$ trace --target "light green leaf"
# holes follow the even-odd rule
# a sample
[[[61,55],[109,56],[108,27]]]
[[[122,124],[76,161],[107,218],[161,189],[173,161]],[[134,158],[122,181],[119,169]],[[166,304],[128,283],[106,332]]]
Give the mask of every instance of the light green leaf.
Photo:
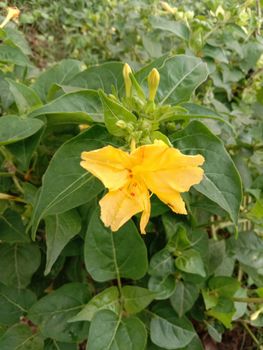
[[[43,101],[46,101],[49,91],[53,86],[55,84],[69,84],[69,81],[74,78],[77,74],[81,72],[82,63],[76,60],[70,59],[65,59],[60,62],[49,69],[45,70],[36,80],[32,87],[36,91]]]
[[[182,131],[175,133],[172,137],[172,142],[175,147],[185,154],[201,154],[204,156],[205,160],[203,167],[205,174],[201,183],[195,186],[195,189],[216,203],[226,211],[234,222],[237,223],[240,204],[242,197],[242,190],[240,177],[233,162],[224,147],[221,140],[214,135],[201,123],[197,121],[193,121]]]
[[[190,33],[188,27],[182,22],[176,22],[168,19],[164,17],[152,17],[150,21],[151,24],[154,29],[158,29],[163,31],[167,31],[174,34],[178,37],[184,40],[188,41],[189,39],[189,35]]]
[[[108,310],[103,310],[96,314],[94,318],[91,323],[89,334],[87,348],[85,349],[92,350],[123,350],[121,349],[130,350],[145,350],[147,338],[146,330],[144,325],[137,317],[122,318],[114,313]]]
[[[126,123],[135,123],[137,119],[136,116],[120,104],[116,102],[111,98],[107,97],[101,90],[100,93],[100,97],[103,105],[104,111],[104,118],[105,124],[108,130],[112,135],[117,136],[122,136],[126,134],[126,131],[118,126],[118,125],[115,124],[119,121],[122,121]]]
[[[29,111],[34,107],[40,106],[43,104],[42,103],[39,97],[32,88],[29,87],[23,84],[10,79],[7,79],[11,93],[13,94],[18,110],[20,114],[23,114]]]
[[[80,156],[82,151],[88,151],[101,148],[111,141],[108,134],[103,127],[96,126],[89,129],[66,142],[60,147],[53,157],[42,179],[42,187],[40,191],[39,197],[34,207],[31,223],[33,238],[37,229],[39,223],[42,218],[48,215],[53,215],[61,213],[85,203],[94,198],[103,188],[100,182],[80,166]]]
[[[141,311],[145,308],[153,301],[155,294],[147,289],[145,288],[140,287],[136,286],[124,286],[122,289],[122,293],[124,300],[124,307],[126,311],[130,314],[137,313]]]
[[[179,255],[175,261],[175,264],[178,269],[187,273],[196,274],[201,276],[205,278],[206,274],[203,261],[199,252],[193,249],[189,249],[184,251],[183,252],[180,256]]]
[[[47,254],[46,261],[45,276],[49,273],[53,265],[61,252],[66,245],[74,236],[78,234],[81,228],[81,219],[76,209],[73,209],[64,213],[63,213],[45,217],[46,229],[46,236]]]
[[[102,122],[102,109],[100,99],[97,92],[93,90],[83,90],[81,91],[73,92],[65,94],[52,101],[41,107],[35,110],[29,115],[31,118],[46,115],[49,124],[55,125],[58,124],[71,124],[90,123],[94,121],[98,122]]]
[[[127,278],[138,279],[143,277],[147,271],[147,253],[145,245],[133,222],[130,221],[119,229],[117,232],[113,232],[104,226],[99,216],[99,210],[97,209],[94,213],[89,223],[85,241],[85,248],[84,252],[85,262],[87,270],[95,280],[101,282],[122,277]]]
[[[38,119],[29,119],[31,118],[24,119],[20,117],[14,116],[4,116],[0,118],[0,145],[5,145],[13,143],[29,137],[34,134],[44,125],[42,121]]]
[[[44,339],[37,333],[33,333],[29,326],[22,324],[16,324],[7,330],[0,339],[0,349],[3,350],[43,350],[44,344]]]
[[[32,64],[29,60],[27,56],[17,47],[9,46],[10,45],[1,44],[0,49],[0,62],[13,64],[19,66],[32,66]]]
[[[84,321],[91,321],[96,314],[98,312],[102,310],[109,310],[118,315],[121,310],[121,309],[119,297],[119,291],[117,287],[111,287],[106,289],[100,293],[94,296],[84,308],[75,316],[71,319],[70,318],[69,322]]]
[[[68,82],[68,85],[76,87],[81,87],[81,88],[98,90],[101,89],[106,93],[112,93],[112,87],[117,91],[122,89],[124,84],[122,72],[123,68],[123,63],[117,62],[108,62],[99,65],[90,67],[76,75],[75,77]]]
[[[0,245],[0,260],[6,262],[0,265],[0,281],[6,285],[15,287],[19,289],[24,288],[30,283],[32,276],[38,268],[40,264],[40,252],[38,246],[34,244],[29,243],[19,244],[15,244],[11,245],[6,243]]]
[[[90,297],[90,293],[87,285],[79,283],[70,283],[63,286],[39,300],[29,311],[28,317],[32,322],[38,326],[44,337],[49,337],[62,342],[74,342],[81,341],[87,337],[89,323],[69,323],[68,320],[72,318],[82,307],[87,302]]]

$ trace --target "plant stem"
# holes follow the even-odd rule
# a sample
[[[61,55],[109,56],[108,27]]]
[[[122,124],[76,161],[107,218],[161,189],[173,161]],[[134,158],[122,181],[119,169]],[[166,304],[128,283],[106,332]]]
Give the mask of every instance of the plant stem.
[[[253,333],[250,329],[248,325],[243,321],[242,320],[240,321],[243,326],[247,332],[253,340],[258,347],[260,344],[260,343]]]
[[[251,297],[253,298],[245,297],[233,297],[232,300],[236,302],[251,303],[259,304],[263,304],[263,298]]]

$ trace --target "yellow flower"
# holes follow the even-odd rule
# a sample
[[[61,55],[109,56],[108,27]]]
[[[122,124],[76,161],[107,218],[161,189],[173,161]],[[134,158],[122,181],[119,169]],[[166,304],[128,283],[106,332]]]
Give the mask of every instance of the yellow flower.
[[[11,20],[17,20],[20,14],[20,10],[16,7],[7,7],[7,13],[6,17],[2,23],[0,24],[0,28],[4,28],[7,23]]]
[[[104,186],[110,190],[99,202],[101,209],[101,218],[106,227],[110,227],[112,231],[116,231],[134,215],[142,211],[140,226],[141,233],[145,233],[145,228],[149,220],[150,214],[150,192],[155,194],[176,213],[181,214],[187,214],[184,201],[179,193],[189,191],[191,186],[201,182],[203,175],[203,170],[198,166],[203,164],[204,158],[200,155],[190,156],[182,154],[178,149],[172,148],[166,145],[163,141],[155,140],[154,144],[146,145],[136,148],[129,153],[117,148],[111,146],[107,146],[100,149],[88,152],[82,152],[81,156],[82,160],[80,165],[102,181]]]

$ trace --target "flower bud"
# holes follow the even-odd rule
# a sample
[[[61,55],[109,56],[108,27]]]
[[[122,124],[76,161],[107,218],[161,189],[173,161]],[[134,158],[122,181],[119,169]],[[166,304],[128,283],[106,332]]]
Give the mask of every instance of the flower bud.
[[[177,12],[177,8],[174,8],[170,6],[167,2],[161,1],[161,5],[163,9],[164,10],[172,14],[175,14]]]
[[[132,73],[132,71],[130,67],[127,63],[125,63],[123,69],[123,74],[125,86],[126,97],[131,97],[132,82],[131,81],[130,77],[130,73]]]
[[[5,25],[11,20],[17,20],[20,14],[20,10],[16,7],[7,7],[7,13],[6,17],[2,23],[0,24],[0,28],[4,28]]]
[[[216,10],[215,12],[215,16],[218,18],[222,17],[220,18],[224,19],[225,17],[225,12],[224,8],[220,5],[219,5]]]
[[[251,321],[255,321],[260,315],[263,311],[263,307],[260,308],[260,309],[256,311],[252,314],[250,315],[250,319]]]
[[[154,101],[159,84],[160,80],[160,75],[157,69],[155,68],[154,67],[148,76],[148,80],[149,94],[149,99],[150,101]]]
[[[127,127],[127,123],[123,120],[119,120],[116,122],[116,126],[120,127],[122,129],[126,129]]]

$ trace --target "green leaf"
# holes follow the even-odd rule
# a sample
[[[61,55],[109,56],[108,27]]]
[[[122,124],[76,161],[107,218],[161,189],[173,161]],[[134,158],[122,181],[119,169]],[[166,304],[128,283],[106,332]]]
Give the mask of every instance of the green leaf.
[[[208,247],[209,247],[208,251],[206,269],[208,273],[208,275],[212,275],[216,269],[220,266],[226,256],[225,247],[225,242],[224,240],[218,241],[211,239],[210,238]]]
[[[0,146],[10,144],[21,140],[27,138],[32,135],[36,133],[43,125],[42,121],[38,119],[33,119],[29,118],[25,119],[15,116],[4,116],[0,118]]]
[[[94,318],[91,323],[88,340],[87,349],[92,350],[119,350],[123,349],[128,350],[144,350],[146,346],[147,336],[146,330],[144,324],[137,318],[133,316],[128,318],[122,318],[114,313],[108,310],[103,310],[96,314]]]
[[[206,274],[203,261],[199,252],[193,249],[189,249],[184,251],[183,252],[180,256],[179,255],[175,261],[175,264],[178,269],[187,273],[196,274],[201,276],[205,278]]]
[[[112,87],[117,91],[122,89],[124,84],[122,72],[123,68],[123,63],[117,62],[108,62],[99,65],[90,67],[85,70],[77,75],[69,81],[68,85],[76,87],[81,87],[81,88],[98,90],[101,89],[106,93],[112,93]]]
[[[26,235],[24,226],[20,215],[16,212],[10,209],[8,209],[2,214],[0,214],[0,241],[2,242],[13,243],[29,242],[29,237]]]
[[[215,341],[219,343],[221,343],[222,339],[222,334],[218,332],[218,330],[210,324],[207,324],[207,327],[208,333],[212,338]]]
[[[199,295],[199,289],[196,285],[189,283],[180,281],[176,283],[176,287],[175,291],[171,297],[170,296],[170,301],[172,306],[179,316],[182,317],[185,313],[191,309],[197,299]]]
[[[209,289],[221,296],[231,298],[236,292],[240,287],[240,283],[235,279],[231,277],[223,276],[217,276],[211,278],[208,283]]]
[[[36,300],[36,296],[29,290],[23,289],[25,290],[17,289],[12,287],[8,287],[0,283],[0,311],[1,309],[0,318],[0,324],[9,326],[19,321],[20,317],[27,313],[28,310]]]
[[[40,75],[38,77],[32,87],[37,93],[43,101],[46,101],[49,91],[54,84],[69,84],[69,81],[74,78],[77,74],[81,72],[82,63],[76,60],[70,59],[65,59],[60,62],[51,68],[46,70]]]
[[[6,285],[15,287],[19,289],[24,288],[30,283],[32,276],[38,268],[40,264],[40,253],[39,249],[37,245],[28,243],[22,244],[16,244],[10,245],[5,243],[0,245],[0,260],[6,263],[0,265],[0,281]]]
[[[182,131],[175,133],[172,137],[172,144],[186,154],[201,154],[204,156],[205,160],[203,167],[205,174],[201,183],[195,186],[195,189],[216,203],[228,213],[235,224],[237,224],[239,209],[242,197],[242,190],[240,177],[233,162],[224,147],[221,140],[214,135],[201,123],[197,121],[193,121]]]
[[[166,59],[162,65],[158,70],[160,74],[160,83],[157,91],[157,95],[156,100],[161,104],[170,104],[174,105],[186,101],[188,101],[195,90],[199,85],[207,79],[208,73],[207,67],[205,63],[203,63],[201,59],[191,56],[179,55]],[[146,77],[143,82],[144,86],[147,87],[146,81]]]
[[[153,17],[149,20],[151,24],[154,29],[158,29],[162,31],[167,31],[174,34],[181,39],[188,41],[189,39],[189,35],[190,33],[188,27],[182,22],[176,22],[163,17]]]
[[[69,323],[68,320],[72,318],[82,307],[87,302],[90,297],[90,293],[88,289],[88,286],[80,283],[70,283],[63,286],[41,299],[35,304],[32,307],[29,311],[28,317],[32,322],[38,326],[44,337],[49,337],[62,342],[74,342],[81,341],[86,338],[89,326],[89,323]]]
[[[0,339],[0,346],[1,350],[43,350],[44,345],[43,338],[37,333],[33,333],[29,326],[22,324],[16,324],[7,330]]]
[[[85,241],[85,248],[84,252],[85,262],[87,270],[91,275],[94,280],[101,282],[122,277],[125,278],[138,279],[143,277],[147,271],[147,253],[145,245],[133,222],[131,220],[116,232],[112,232],[110,229],[106,228],[100,219],[98,208],[94,213],[89,223]]]
[[[10,79],[7,79],[11,93],[13,94],[18,110],[20,114],[23,114],[29,111],[34,107],[40,106],[43,104],[42,103],[39,97],[32,88],[29,87],[23,84]]]
[[[94,121],[98,122],[102,122],[102,109],[100,100],[99,96],[97,92],[93,90],[83,90],[81,91],[73,92],[65,94],[52,101],[41,107],[35,110],[29,115],[31,118],[46,115],[49,124],[53,125],[62,124],[72,124],[89,123]]]
[[[79,348],[78,344],[74,344],[58,342],[56,340],[52,339],[48,339],[45,341],[45,345],[44,350],[79,350]]]
[[[15,45],[19,47],[22,52],[26,55],[31,55],[32,53],[32,52],[28,43],[22,31],[20,31],[16,29],[9,26],[4,28],[5,36],[5,42],[7,39],[9,44],[10,40],[14,46]]]
[[[32,64],[29,60],[27,56],[17,47],[13,47],[8,45],[2,44],[1,43],[0,50],[0,62],[13,64],[19,66],[32,66]]]
[[[122,136],[126,134],[126,131],[115,124],[119,121],[122,121],[126,123],[135,123],[137,119],[135,115],[133,114],[119,103],[114,101],[113,99],[108,97],[101,91],[99,92],[100,96],[104,109],[104,118],[105,124],[108,130],[112,135],[117,136]]]
[[[66,245],[74,236],[78,234],[81,228],[81,219],[78,213],[75,209],[63,213],[45,217],[46,229],[46,236],[47,254],[46,261],[45,276],[49,273],[53,265],[61,252]]]
[[[240,232],[239,237],[235,240],[231,240],[232,245],[235,258],[241,263],[254,268],[258,274],[263,275],[263,242],[262,238],[257,235],[253,232]]]
[[[60,147],[53,157],[42,179],[42,187],[37,201],[34,207],[31,223],[33,238],[40,221],[44,216],[58,214],[83,204],[94,198],[103,188],[100,182],[80,166],[80,155],[82,151],[88,151],[100,148],[106,145],[111,140],[104,128],[97,126],[89,129],[66,142]]]
[[[151,341],[158,346],[162,348],[169,349],[173,350],[182,348],[188,345],[196,334],[191,324],[186,317],[179,318],[175,315],[174,310],[167,306],[161,306],[157,305],[157,308],[153,310],[153,316],[151,320],[150,327],[150,331]]]
[[[145,308],[153,301],[155,294],[148,290],[148,289],[136,286],[124,286],[122,289],[122,295],[124,299],[124,307],[126,311],[130,314],[137,313],[141,311]]]
[[[94,296],[84,308],[75,316],[71,319],[69,320],[70,322],[83,321],[91,321],[96,314],[98,312],[102,310],[109,310],[115,313],[115,314],[119,314],[121,310],[120,302],[119,297],[119,291],[117,287],[111,287],[106,289],[100,293]]]
[[[169,298],[174,292],[174,291],[176,287],[176,281],[174,276],[172,275],[166,275],[162,276],[151,276],[148,282],[148,287],[151,292],[155,293],[155,299],[157,300],[161,300]]]
[[[174,272],[175,272],[174,262],[174,258],[170,252],[167,248],[165,248],[155,253],[157,254],[154,254],[150,261],[149,269],[148,273],[153,276],[159,276],[161,277],[166,276]]]

